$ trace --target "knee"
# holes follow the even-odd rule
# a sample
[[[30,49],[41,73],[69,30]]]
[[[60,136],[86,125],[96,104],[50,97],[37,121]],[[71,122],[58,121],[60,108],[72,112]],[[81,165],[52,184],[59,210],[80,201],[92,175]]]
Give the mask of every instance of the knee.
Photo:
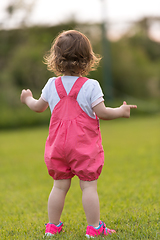
[[[80,186],[82,191],[83,191],[88,188],[93,188],[91,189],[97,190],[97,180],[91,181],[86,181],[80,180]]]
[[[54,186],[53,187],[63,191],[66,193],[67,193],[70,187],[71,183],[71,179],[64,179],[62,180],[55,180],[54,182]]]

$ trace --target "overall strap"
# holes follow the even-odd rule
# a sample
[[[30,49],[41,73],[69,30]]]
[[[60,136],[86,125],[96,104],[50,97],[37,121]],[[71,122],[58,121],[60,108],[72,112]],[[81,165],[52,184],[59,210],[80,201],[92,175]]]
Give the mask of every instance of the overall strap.
[[[76,100],[77,98],[77,96],[80,90],[83,85],[88,79],[89,78],[83,77],[79,77],[74,84],[70,92],[69,91],[69,96],[71,96],[75,98]]]
[[[67,96],[67,94],[62,82],[61,77],[57,77],[59,78],[56,78],[55,82],[55,86],[60,99],[61,99],[66,96]]]

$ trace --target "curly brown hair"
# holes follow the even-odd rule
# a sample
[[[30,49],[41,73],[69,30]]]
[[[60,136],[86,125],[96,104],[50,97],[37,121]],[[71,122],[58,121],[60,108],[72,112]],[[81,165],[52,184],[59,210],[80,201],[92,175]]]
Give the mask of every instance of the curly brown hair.
[[[98,65],[100,60],[101,60],[101,57],[93,52],[91,44],[89,40],[85,35],[78,31],[74,30],[70,30],[68,31],[64,31],[58,35],[56,39],[55,39],[51,48],[47,55],[44,58],[45,62],[44,62],[47,66],[48,70],[54,72],[57,76],[62,74],[69,75],[87,75],[90,71],[95,70]]]

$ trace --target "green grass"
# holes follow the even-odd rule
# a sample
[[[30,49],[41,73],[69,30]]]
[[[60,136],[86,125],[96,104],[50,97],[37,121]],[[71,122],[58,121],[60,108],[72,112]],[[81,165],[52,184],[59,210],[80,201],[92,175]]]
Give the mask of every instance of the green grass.
[[[105,153],[105,164],[101,175],[98,182],[98,187],[101,209],[101,219],[106,222],[107,226],[117,230],[117,235],[108,236],[107,239],[124,239],[128,240],[133,239],[160,239],[159,217],[160,195],[160,116],[136,118],[114,120],[114,121],[101,122],[101,127],[103,142]],[[48,222],[47,209],[47,204],[48,196],[53,184],[51,177],[49,177],[43,158],[45,141],[48,133],[48,127],[46,127],[0,132],[0,239],[14,239],[18,240],[29,239],[43,239],[45,227],[44,224]],[[78,179],[75,177],[72,181],[72,186],[67,196],[65,205],[61,220],[64,222],[64,232],[53,238],[56,239],[85,239],[86,220],[81,201],[81,193]]]

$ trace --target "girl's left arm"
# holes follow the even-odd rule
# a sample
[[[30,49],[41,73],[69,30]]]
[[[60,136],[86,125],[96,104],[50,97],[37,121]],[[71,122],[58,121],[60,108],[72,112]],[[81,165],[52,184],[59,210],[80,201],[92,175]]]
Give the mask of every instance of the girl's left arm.
[[[33,98],[32,92],[28,89],[26,90],[22,90],[21,96],[20,98],[22,103],[27,105],[31,110],[39,113],[45,111],[47,109],[48,105],[48,103],[41,98],[41,97],[37,100]]]
[[[111,120],[119,118],[129,118],[130,116],[130,109],[137,108],[137,106],[135,105],[126,105],[128,104],[124,101],[122,105],[120,107],[114,108],[105,107],[105,106],[104,102],[99,103],[99,104],[94,107],[93,106],[93,110],[100,119],[107,120]]]

